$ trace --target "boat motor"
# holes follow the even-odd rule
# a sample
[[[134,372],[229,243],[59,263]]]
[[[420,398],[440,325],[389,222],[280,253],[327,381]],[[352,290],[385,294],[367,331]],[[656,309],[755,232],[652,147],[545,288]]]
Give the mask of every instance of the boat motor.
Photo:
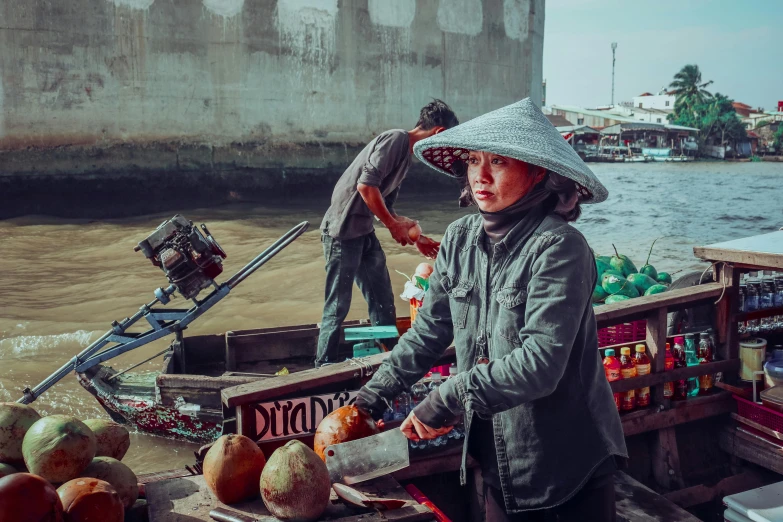
[[[170,282],[185,299],[195,298],[201,290],[211,286],[216,286],[214,279],[223,272],[222,259],[226,259],[226,254],[209,232],[205,224],[201,225],[202,232],[190,221],[178,214],[163,223],[151,234],[134,248],[134,251],[141,251],[153,264],[162,270]]]
[[[133,250],[143,252],[153,265],[161,268],[171,285],[159,288],[154,291],[155,299],[139,308],[135,314],[122,320],[111,322],[111,329],[35,387],[25,389],[18,403],[29,404],[71,372],[81,373],[103,362],[173,333],[181,338],[182,332],[189,324],[229,294],[231,290],[306,231],[310,224],[305,221],[290,230],[226,281],[219,285],[214,279],[222,273],[222,260],[226,258],[226,254],[204,225],[199,229],[189,220],[179,214],[163,223]],[[167,305],[176,291],[195,305],[187,309],[164,309],[152,308],[158,304]],[[141,333],[126,331],[141,319],[145,319],[151,328]],[[199,293],[210,286],[215,289],[202,300],[196,299]]]

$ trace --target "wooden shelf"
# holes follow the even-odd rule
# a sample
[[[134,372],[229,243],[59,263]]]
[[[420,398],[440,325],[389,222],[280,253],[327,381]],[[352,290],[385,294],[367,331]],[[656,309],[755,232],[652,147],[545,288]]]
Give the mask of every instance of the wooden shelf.
[[[641,410],[624,415],[621,418],[624,433],[626,437],[660,429],[669,428],[680,424],[718,415],[729,413],[736,411],[736,403],[729,392],[717,391],[709,395],[692,398],[682,401],[672,401],[673,406],[669,409],[661,411],[653,406],[646,410]]]
[[[773,307],[775,308],[770,308],[758,310],[750,312],[744,312],[732,315],[732,320],[736,322],[753,320],[758,319],[779,315],[783,315],[783,307]]]
[[[643,376],[611,382],[610,385],[614,393],[623,392],[640,388],[659,385],[665,382],[669,382],[694,377],[701,375],[712,374],[720,372],[730,372],[739,370],[740,366],[740,360],[738,359],[723,361],[717,361],[703,365],[691,366],[664,372],[653,373]]]
[[[607,305],[601,305],[594,308],[598,329],[642,319],[647,319],[648,314],[664,306],[670,311],[682,308],[689,308],[701,304],[705,301],[712,302],[718,298],[724,291],[723,285],[718,283],[709,283],[701,285],[669,291],[664,293],[641,297]]]

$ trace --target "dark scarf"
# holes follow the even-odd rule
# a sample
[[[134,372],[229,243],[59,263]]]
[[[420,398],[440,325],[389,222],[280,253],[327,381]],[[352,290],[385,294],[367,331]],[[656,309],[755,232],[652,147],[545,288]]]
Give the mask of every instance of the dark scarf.
[[[508,232],[533,208],[539,205],[550,196],[552,192],[545,187],[545,183],[542,182],[535,186],[532,191],[502,210],[495,212],[488,212],[480,211],[483,221],[483,227],[492,244],[502,241]]]

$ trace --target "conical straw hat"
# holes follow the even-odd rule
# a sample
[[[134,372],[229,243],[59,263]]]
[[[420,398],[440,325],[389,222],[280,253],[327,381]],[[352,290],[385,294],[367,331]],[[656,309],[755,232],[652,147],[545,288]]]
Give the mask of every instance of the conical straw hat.
[[[580,203],[598,203],[607,199],[608,191],[564,138],[530,99],[526,99],[488,113],[418,142],[414,145],[414,153],[419,159],[437,171],[455,177],[452,167],[455,160],[467,160],[469,151],[485,151],[516,159],[542,167],[575,181],[579,185]]]

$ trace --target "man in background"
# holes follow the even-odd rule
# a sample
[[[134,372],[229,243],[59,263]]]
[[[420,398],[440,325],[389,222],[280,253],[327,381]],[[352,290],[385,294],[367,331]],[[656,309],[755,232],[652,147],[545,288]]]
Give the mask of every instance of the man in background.
[[[315,363],[316,367],[337,362],[340,328],[350,308],[354,280],[368,303],[371,323],[375,326],[397,324],[393,293],[385,255],[375,234],[373,224],[374,217],[384,224],[395,241],[404,246],[414,244],[425,257],[435,258],[440,244],[424,236],[414,240],[409,233],[417,224],[413,219],[397,215],[393,208],[402,183],[410,168],[413,146],[418,141],[458,125],[457,117],[446,103],[436,99],[422,108],[415,129],[408,131],[398,129],[385,131],[369,142],[340,178],[335,186],[330,205],[321,224],[322,238],[326,267],[325,302]]]

